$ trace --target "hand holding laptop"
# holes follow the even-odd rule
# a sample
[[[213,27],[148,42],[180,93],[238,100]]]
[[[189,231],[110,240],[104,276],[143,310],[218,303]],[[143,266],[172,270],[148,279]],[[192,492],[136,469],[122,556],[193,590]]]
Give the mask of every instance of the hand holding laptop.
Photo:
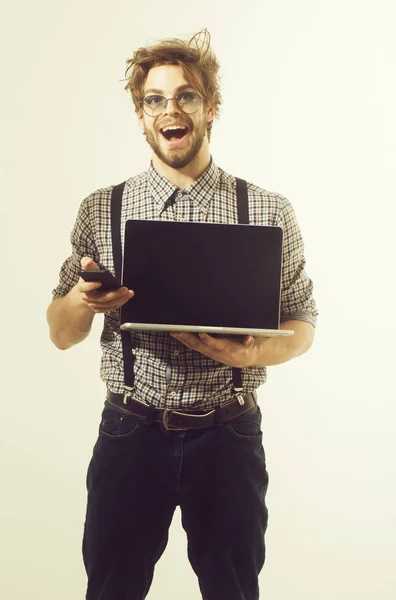
[[[204,333],[197,334],[184,332],[171,332],[170,335],[192,350],[199,352],[218,362],[232,367],[243,368],[253,366],[260,346],[274,338],[268,338],[264,342],[264,338],[260,338],[258,342],[251,336],[239,336],[241,341],[232,340],[227,336],[228,339],[216,339],[212,336]]]

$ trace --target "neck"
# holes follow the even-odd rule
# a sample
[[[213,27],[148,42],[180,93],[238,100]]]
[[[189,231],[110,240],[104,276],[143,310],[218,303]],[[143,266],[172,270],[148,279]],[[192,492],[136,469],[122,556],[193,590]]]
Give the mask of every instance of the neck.
[[[182,168],[178,169],[172,167],[166,164],[153,153],[152,158],[153,165],[158,173],[182,190],[195,181],[205,172],[209,165],[211,160],[209,149],[204,153],[199,153],[189,164]]]

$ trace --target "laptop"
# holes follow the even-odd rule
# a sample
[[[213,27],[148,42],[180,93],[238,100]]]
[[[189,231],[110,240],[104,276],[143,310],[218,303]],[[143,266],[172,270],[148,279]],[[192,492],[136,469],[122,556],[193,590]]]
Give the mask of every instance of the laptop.
[[[281,227],[238,224],[228,224],[129,219],[125,225],[124,252],[122,276],[122,284],[136,293],[121,309],[121,330],[203,332],[220,337],[230,335],[275,336],[286,336],[294,334],[294,330],[279,330],[283,231]]]

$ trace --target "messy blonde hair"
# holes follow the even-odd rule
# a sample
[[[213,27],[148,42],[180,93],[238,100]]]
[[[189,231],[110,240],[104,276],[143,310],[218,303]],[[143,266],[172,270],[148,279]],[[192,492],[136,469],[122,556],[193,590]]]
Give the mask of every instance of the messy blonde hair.
[[[152,67],[169,64],[174,65],[179,65],[182,69],[185,79],[198,90],[203,99],[204,109],[214,104],[215,110],[215,117],[218,118],[220,113],[220,106],[222,102],[219,83],[219,63],[210,48],[210,35],[207,29],[203,29],[192,38],[188,43],[179,39],[168,39],[160,40],[157,44],[140,48],[133,54],[132,58],[126,61],[127,66],[125,76],[127,83],[125,90],[130,91],[135,108],[135,112],[140,116],[142,110],[141,103],[144,97],[144,85],[149,71]],[[209,142],[213,121],[207,124],[207,133]],[[195,39],[204,34],[203,42],[200,47]],[[194,40],[196,47],[191,47]]]

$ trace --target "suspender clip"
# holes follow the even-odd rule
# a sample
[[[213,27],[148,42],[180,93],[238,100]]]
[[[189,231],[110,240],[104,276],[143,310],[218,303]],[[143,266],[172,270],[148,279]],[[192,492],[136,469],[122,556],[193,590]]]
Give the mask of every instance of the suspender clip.
[[[237,397],[238,401],[241,406],[245,404],[245,402],[242,394],[239,394],[235,397]]]
[[[126,404],[130,403],[131,395],[134,389],[124,385],[124,389],[127,390],[124,395],[123,399],[123,403]]]

